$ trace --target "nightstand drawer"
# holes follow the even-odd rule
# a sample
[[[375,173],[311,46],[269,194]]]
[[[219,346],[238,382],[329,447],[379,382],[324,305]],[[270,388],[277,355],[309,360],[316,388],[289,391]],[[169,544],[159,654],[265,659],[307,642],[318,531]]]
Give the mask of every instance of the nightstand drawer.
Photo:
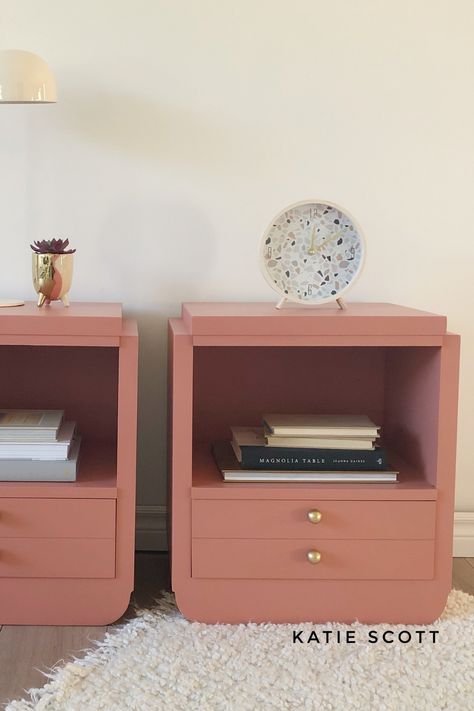
[[[208,579],[307,579],[311,580],[322,579],[372,580],[433,579],[434,561],[434,541],[425,540],[332,540],[320,541],[315,537],[307,540],[194,539],[192,553],[192,577]],[[308,553],[313,553],[313,559],[320,555],[320,561],[316,564],[309,562]]]
[[[0,538],[0,577],[19,578],[113,578],[115,574],[115,539],[49,538]]]
[[[0,498],[0,538],[99,538],[115,539],[115,517],[116,501],[112,499],[46,499],[24,498]]]
[[[435,534],[436,501],[328,501],[232,500],[197,500],[192,501],[192,526],[194,538],[304,538],[315,536],[319,539],[433,539]]]

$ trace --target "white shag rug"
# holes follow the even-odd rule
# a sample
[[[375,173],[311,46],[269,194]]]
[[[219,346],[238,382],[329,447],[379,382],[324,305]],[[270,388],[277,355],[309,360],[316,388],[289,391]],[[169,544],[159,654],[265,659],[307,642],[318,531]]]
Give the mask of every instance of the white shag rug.
[[[139,611],[137,617],[111,633],[82,659],[71,662],[49,674],[50,681],[41,689],[29,691],[32,699],[9,702],[7,711],[206,711],[348,711],[354,709],[385,711],[467,711],[474,708],[474,597],[459,591],[451,591],[444,614],[431,626],[314,624],[290,625],[258,624],[238,625],[210,625],[187,622],[176,609],[171,595],[167,594],[150,610]],[[324,630],[345,634],[349,629],[354,631],[355,643],[323,642]],[[393,643],[368,643],[370,630],[380,639],[384,630],[395,632]],[[293,631],[301,631],[306,641],[314,631],[321,642],[292,643]],[[412,642],[397,641],[400,630],[404,641],[412,634]],[[416,630],[426,630],[421,643]],[[430,630],[438,630],[435,644]]]

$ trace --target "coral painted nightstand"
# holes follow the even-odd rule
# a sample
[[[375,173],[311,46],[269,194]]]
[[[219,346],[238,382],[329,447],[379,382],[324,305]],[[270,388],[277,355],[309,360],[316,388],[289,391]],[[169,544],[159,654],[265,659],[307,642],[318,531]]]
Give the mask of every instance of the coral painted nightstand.
[[[459,344],[459,336],[447,333],[445,317],[390,304],[351,304],[345,312],[332,307],[276,309],[269,303],[184,303],[182,318],[170,320],[170,341],[172,548],[172,582],[180,610],[190,619],[212,622],[272,621],[277,622],[323,621],[414,623],[431,623],[443,610],[451,583]],[[382,426],[393,464],[401,473],[397,484],[224,483],[212,457],[209,443],[229,438],[229,425],[259,425],[263,412],[338,413],[365,413]]]
[[[30,482],[0,482],[0,624],[63,625],[103,625],[118,619],[128,606],[134,578],[137,371],[138,336],[135,322],[123,318],[120,304],[75,303],[68,308],[56,303],[39,310],[32,302],[22,307],[0,309],[0,374],[2,407],[22,409],[64,409],[68,418],[76,421],[82,440],[77,481],[70,483]]]

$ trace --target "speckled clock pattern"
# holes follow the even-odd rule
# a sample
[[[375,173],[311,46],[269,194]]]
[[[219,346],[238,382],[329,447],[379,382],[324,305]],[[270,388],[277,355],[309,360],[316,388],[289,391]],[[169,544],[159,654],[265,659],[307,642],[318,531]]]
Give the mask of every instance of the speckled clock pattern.
[[[311,202],[294,206],[281,213],[274,221],[265,234],[262,247],[263,251],[263,269],[270,284],[283,296],[296,301],[307,302],[319,302],[333,300],[346,290],[357,275],[361,268],[363,259],[363,241],[354,223],[345,213],[335,206],[321,203]]]

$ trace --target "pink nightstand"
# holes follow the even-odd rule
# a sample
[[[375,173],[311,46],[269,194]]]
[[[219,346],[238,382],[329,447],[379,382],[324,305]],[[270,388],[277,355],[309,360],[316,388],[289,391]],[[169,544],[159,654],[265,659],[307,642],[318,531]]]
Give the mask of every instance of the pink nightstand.
[[[459,336],[447,333],[445,317],[390,304],[351,304],[346,312],[333,307],[276,309],[269,303],[184,303],[182,318],[170,320],[170,357],[172,497],[172,580],[179,607],[188,618],[209,622],[271,621],[275,622],[338,621],[429,623],[442,612],[451,586],[451,572],[459,347]],[[381,424],[401,480],[396,484],[274,484],[224,483],[209,451],[212,440],[229,438],[229,425],[259,425],[262,412],[366,413]],[[321,563],[312,566],[306,558],[309,550],[321,552]],[[321,521],[314,523],[307,517],[312,510],[321,511]]]
[[[135,322],[123,318],[120,304],[76,303],[65,309],[60,303],[39,310],[32,302],[23,307],[0,309],[0,356],[1,406],[9,408],[65,409],[68,418],[77,421],[82,443],[77,483],[0,482],[0,624],[65,625],[104,625],[117,619],[126,609],[133,589],[135,508],[137,366],[138,336]]]

